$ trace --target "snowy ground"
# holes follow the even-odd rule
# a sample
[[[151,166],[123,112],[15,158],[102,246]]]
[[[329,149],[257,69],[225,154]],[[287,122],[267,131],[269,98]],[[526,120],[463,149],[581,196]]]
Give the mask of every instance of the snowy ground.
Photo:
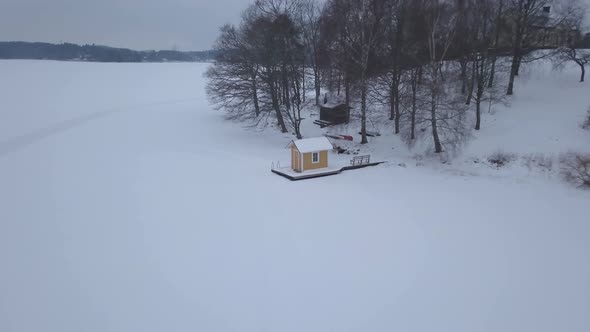
[[[303,182],[290,182],[269,172],[271,161],[288,160],[288,137],[270,131],[254,132],[224,121],[207,103],[203,89],[204,64],[105,64],[17,61],[0,61],[0,331],[422,331],[585,332],[590,330],[590,242],[590,193],[569,188],[553,178],[496,175],[476,169],[464,170],[460,162],[447,168],[415,167],[396,144],[382,143],[373,148],[379,157],[391,159],[386,165]],[[491,150],[514,148],[516,153],[559,152],[570,144],[554,145],[555,139],[576,141],[583,134],[532,141],[517,144],[507,110],[485,118],[494,120],[466,150],[464,161],[479,153],[476,143]],[[584,109],[572,111],[582,115],[588,103],[587,87],[559,90],[575,72],[530,79],[548,87],[541,95],[531,95],[524,86],[512,109],[516,118],[551,99],[557,112],[576,101]],[[548,127],[567,125],[556,116],[532,126],[542,135]]]

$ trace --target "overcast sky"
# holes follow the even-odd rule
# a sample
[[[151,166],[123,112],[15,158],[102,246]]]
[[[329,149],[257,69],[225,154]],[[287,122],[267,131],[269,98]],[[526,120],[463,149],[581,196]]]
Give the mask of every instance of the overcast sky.
[[[238,23],[241,12],[254,0],[0,0],[0,41],[22,40],[27,41],[92,43],[136,49],[170,49],[176,46],[180,50],[200,50],[209,49],[217,36],[218,28],[225,23]]]
[[[242,11],[255,0],[0,0],[0,41],[22,40],[26,41],[90,43],[143,50],[157,49],[201,50],[210,49],[218,33],[218,28],[225,23],[238,23]]]

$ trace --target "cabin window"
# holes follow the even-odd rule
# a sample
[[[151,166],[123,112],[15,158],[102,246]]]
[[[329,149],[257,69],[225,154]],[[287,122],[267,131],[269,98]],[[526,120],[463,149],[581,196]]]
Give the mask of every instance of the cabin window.
[[[319,163],[319,152],[315,152],[313,153],[312,154],[312,163]]]

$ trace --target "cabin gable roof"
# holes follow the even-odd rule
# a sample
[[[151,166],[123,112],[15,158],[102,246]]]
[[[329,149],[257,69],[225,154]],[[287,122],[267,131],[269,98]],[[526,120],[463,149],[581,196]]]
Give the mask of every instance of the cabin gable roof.
[[[326,137],[315,137],[317,138],[312,138],[297,140],[292,141],[288,147],[294,147],[301,153],[305,153],[322,151],[327,150],[332,150],[333,146],[330,142]]]

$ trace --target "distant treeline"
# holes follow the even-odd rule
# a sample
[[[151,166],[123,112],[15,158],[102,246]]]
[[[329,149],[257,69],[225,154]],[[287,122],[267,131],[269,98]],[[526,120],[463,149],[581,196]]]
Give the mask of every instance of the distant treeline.
[[[0,59],[25,59],[48,60],[69,60],[103,62],[161,62],[172,61],[185,62],[208,61],[214,59],[214,51],[207,51],[185,52],[171,50],[155,51],[138,51],[121,48],[116,48],[98,45],[80,45],[69,43],[56,44],[33,42],[0,42]]]

